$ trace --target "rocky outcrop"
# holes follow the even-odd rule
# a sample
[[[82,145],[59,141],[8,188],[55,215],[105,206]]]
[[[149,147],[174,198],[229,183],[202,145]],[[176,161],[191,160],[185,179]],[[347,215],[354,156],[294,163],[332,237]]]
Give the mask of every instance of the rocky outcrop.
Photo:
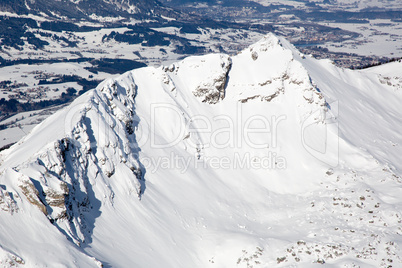
[[[94,220],[99,214],[100,202],[95,195],[92,187],[97,183],[103,184],[108,201],[113,202],[113,189],[105,182],[105,178],[116,179],[114,175],[118,169],[125,169],[128,174],[123,176],[130,180],[128,192],[135,192],[139,199],[145,190],[143,175],[138,157],[138,148],[129,144],[136,144],[134,132],[135,124],[134,99],[136,95],[136,87],[134,81],[127,85],[111,79],[100,85],[98,89],[91,92],[91,96],[86,96],[84,103],[64,112],[65,132],[65,137],[49,143],[25,162],[17,167],[6,169],[6,178],[16,178],[18,191],[24,199],[42,212],[52,224],[58,227],[68,239],[79,245],[90,241],[91,233],[94,226]],[[17,193],[13,194],[0,184],[0,210],[16,213],[19,209],[15,200]]]
[[[227,57],[228,58],[221,57],[221,72],[217,73],[214,77],[212,77],[207,81],[203,81],[193,92],[194,96],[201,98],[203,102],[211,104],[215,104],[224,99],[225,95],[225,87],[227,83],[230,71],[232,64],[231,58]]]
[[[6,186],[2,185],[0,185],[0,210],[3,211],[8,212],[11,214],[18,212],[19,209],[17,204],[15,200],[14,199],[14,195],[15,193],[7,191],[6,188]]]
[[[20,257],[6,250],[0,245],[0,261],[1,267],[7,268],[10,267],[21,267],[25,265],[25,261]]]

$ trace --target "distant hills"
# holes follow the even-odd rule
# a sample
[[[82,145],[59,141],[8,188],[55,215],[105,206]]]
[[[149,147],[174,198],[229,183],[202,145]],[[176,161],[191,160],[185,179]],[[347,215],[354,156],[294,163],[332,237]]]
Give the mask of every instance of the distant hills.
[[[153,0],[132,0],[118,1],[114,0],[110,1],[100,0],[67,0],[57,1],[35,0],[13,0],[15,1],[0,0],[0,10],[19,14],[21,15],[26,14],[45,15],[51,17],[61,18],[64,17],[78,19],[88,19],[90,15],[94,14],[100,16],[107,16],[112,17],[121,16],[125,17],[130,16],[139,17],[154,16],[160,13],[165,13],[169,12],[174,13],[171,9],[163,7],[160,2]]]

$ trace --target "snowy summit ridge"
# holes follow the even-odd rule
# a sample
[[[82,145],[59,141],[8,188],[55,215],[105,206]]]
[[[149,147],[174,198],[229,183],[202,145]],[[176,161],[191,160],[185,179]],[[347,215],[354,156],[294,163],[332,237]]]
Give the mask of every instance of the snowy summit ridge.
[[[190,57],[169,66],[140,68],[103,82],[95,89],[86,93],[39,125],[21,141],[0,154],[0,218],[0,262],[2,266],[39,267],[43,266],[94,267],[98,266],[141,267],[270,267],[296,264],[302,267],[324,262],[339,266],[386,267],[392,263],[400,263],[401,203],[401,165],[397,159],[402,136],[392,127],[401,123],[402,114],[398,108],[402,97],[395,88],[381,82],[384,76],[368,71],[355,71],[339,69],[326,61],[318,61],[301,54],[285,40],[269,34],[262,40],[234,56],[219,54]]]

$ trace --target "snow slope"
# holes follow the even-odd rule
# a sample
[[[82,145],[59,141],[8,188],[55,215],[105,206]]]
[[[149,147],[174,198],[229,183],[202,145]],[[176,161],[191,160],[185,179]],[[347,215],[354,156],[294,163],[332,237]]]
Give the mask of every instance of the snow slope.
[[[324,262],[333,267],[384,267],[401,265],[401,165],[399,155],[402,136],[399,130],[402,114],[399,108],[402,98],[401,93],[382,81],[379,73],[338,69],[328,61],[319,61],[302,55],[285,40],[270,34],[234,57],[221,54],[190,57],[168,66],[142,68],[105,81],[34,128],[28,136],[0,155],[0,263],[4,266],[36,267],[62,265],[69,267],[226,267],[314,267]]]

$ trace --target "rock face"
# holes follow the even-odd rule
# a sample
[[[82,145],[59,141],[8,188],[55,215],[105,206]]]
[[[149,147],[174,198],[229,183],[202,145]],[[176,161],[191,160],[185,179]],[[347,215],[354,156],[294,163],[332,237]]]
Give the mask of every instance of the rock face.
[[[26,265],[80,267],[116,266],[121,267],[219,267],[245,266],[306,265],[328,263],[338,267],[353,262],[381,267],[400,262],[401,250],[398,241],[402,219],[400,212],[401,180],[398,144],[402,143],[402,136],[390,126],[400,125],[400,96],[395,94],[394,88],[361,72],[340,70],[329,63],[303,57],[283,39],[270,35],[235,56],[220,54],[190,57],[169,66],[141,68],[107,80],[46,120],[21,141],[0,155],[0,229],[7,232],[0,232],[0,265],[7,267]],[[338,112],[334,100],[340,99],[345,103],[342,124],[337,125]],[[393,124],[373,123],[369,118],[380,119],[387,118]],[[384,138],[394,143],[377,142]],[[371,130],[381,126],[376,134]]]
[[[7,212],[8,212],[11,214],[18,212],[19,209],[17,204],[13,197],[13,193],[7,191],[5,186],[1,187],[0,188],[0,210]]]
[[[0,247],[0,264],[1,264],[5,267],[18,267],[24,265],[25,265],[25,261],[23,259],[16,255],[3,249],[4,248]]]
[[[26,197],[27,201],[39,209],[49,220],[53,224],[63,230],[68,239],[72,239],[78,245],[85,243],[89,232],[93,227],[93,216],[100,205],[94,197],[93,186],[99,173],[110,179],[115,173],[117,168],[128,171],[126,175],[129,182],[128,191],[135,193],[140,198],[144,189],[144,181],[140,165],[130,144],[135,144],[135,138],[133,134],[134,106],[134,98],[136,91],[134,81],[129,85],[122,85],[115,81],[111,80],[104,83],[98,90],[91,92],[84,103],[80,106],[61,111],[66,136],[48,144],[45,148],[36,153],[23,165],[7,171],[6,176],[18,177],[21,193]],[[18,207],[15,201],[8,192],[2,190],[0,197],[3,204],[2,209],[12,213],[18,211]],[[105,192],[110,198],[110,202],[113,202],[113,190],[105,186]]]
[[[211,77],[209,81],[203,81],[192,93],[197,97],[201,97],[202,101],[210,104],[215,104],[224,99],[225,95],[225,88],[227,84],[229,77],[229,73],[232,65],[231,58],[226,56],[226,57],[222,55],[220,65],[221,69],[216,71],[215,75]]]

